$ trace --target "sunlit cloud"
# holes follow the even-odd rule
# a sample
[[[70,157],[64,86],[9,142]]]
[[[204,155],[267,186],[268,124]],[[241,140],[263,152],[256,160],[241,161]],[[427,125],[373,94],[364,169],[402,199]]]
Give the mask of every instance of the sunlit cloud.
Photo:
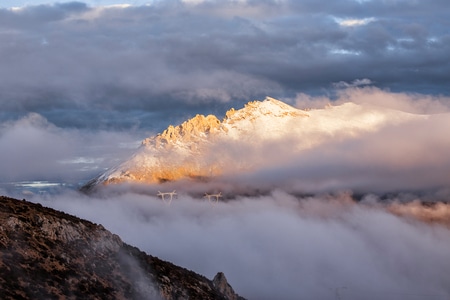
[[[10,7],[9,9],[14,12],[19,12],[24,9],[23,8],[23,7]]]
[[[370,85],[374,83],[369,79],[365,78],[362,79],[356,79],[350,83],[342,81],[335,83],[333,83],[333,86],[337,88],[345,88],[361,86]]]
[[[372,18],[356,19],[342,19],[336,18],[337,23],[341,26],[346,27],[353,27],[366,25],[372,22],[376,21],[376,18],[370,17]]]
[[[357,56],[363,54],[359,51],[350,50],[344,49],[333,49],[329,52],[332,54],[343,55],[353,55]]]
[[[207,0],[182,0],[181,2],[188,4],[196,5],[201,3],[208,2]]]

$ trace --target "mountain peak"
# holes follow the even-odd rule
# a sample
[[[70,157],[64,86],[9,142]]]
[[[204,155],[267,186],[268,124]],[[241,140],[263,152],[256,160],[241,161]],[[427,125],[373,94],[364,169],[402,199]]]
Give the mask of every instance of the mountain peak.
[[[92,188],[101,183],[137,182],[142,183],[159,183],[189,178],[202,180],[241,171],[250,172],[266,164],[275,164],[290,155],[298,155],[302,151],[328,141],[330,137],[353,138],[365,132],[378,130],[387,124],[407,121],[415,116],[400,112],[349,103],[322,109],[316,109],[306,112],[267,96],[263,101],[249,101],[241,110],[229,109],[222,122],[214,115],[198,115],[177,126],[170,126],[160,134],[143,140],[143,144],[130,159],[104,173],[87,184],[85,190]],[[265,153],[275,153],[275,148],[281,153],[280,157],[272,157],[272,161],[268,162]],[[272,149],[266,151],[266,146]]]
[[[275,99],[271,97],[267,97],[262,101],[257,100],[248,102],[244,107],[245,108],[239,110],[231,109],[227,111],[226,116],[224,121],[229,120],[233,121],[241,119],[252,119],[257,118],[263,116],[268,116],[281,117],[290,116],[294,117],[301,116],[308,116],[308,114],[289,105],[279,100]]]
[[[171,125],[161,133],[156,136],[145,139],[142,144],[148,146],[156,146],[157,148],[171,146],[181,143],[192,145],[222,131],[228,131],[225,124],[234,124],[235,121],[244,120],[253,121],[262,117],[287,117],[308,116],[306,113],[280,101],[271,97],[267,97],[262,101],[257,100],[248,102],[242,109],[236,110],[233,108],[227,111],[225,117],[222,122],[214,115],[210,115],[206,116],[198,114],[194,117],[176,126]]]
[[[219,130],[221,123],[216,116],[212,115],[205,116],[198,114],[196,116],[188,120],[177,126],[170,125],[169,127],[160,134],[152,138],[148,138],[143,141],[143,145],[155,144],[158,147],[169,144],[173,144],[180,141],[187,142],[193,142],[199,140],[197,139],[205,138],[211,133],[213,133]]]
[[[142,142],[142,146],[130,159],[115,167],[89,182],[83,189],[88,190],[100,183],[117,183],[126,181],[154,183],[177,180],[183,178],[208,178],[222,174],[231,168],[250,168],[251,164],[242,161],[231,152],[219,150],[217,145],[224,143],[237,145],[252,140],[277,139],[288,134],[291,122],[297,119],[301,119],[309,115],[302,111],[271,97],[267,97],[262,101],[249,101],[242,109],[236,110],[232,108],[228,111],[222,122],[214,115],[203,116],[199,114],[177,126],[171,125],[161,133],[155,136],[147,138]]]

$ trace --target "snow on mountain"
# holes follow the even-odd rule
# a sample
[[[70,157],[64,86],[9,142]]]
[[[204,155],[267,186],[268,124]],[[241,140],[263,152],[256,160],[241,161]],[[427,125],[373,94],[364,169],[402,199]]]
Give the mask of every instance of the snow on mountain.
[[[235,172],[256,170],[263,165],[272,164],[301,155],[302,151],[332,140],[355,138],[364,133],[377,131],[384,126],[398,124],[419,118],[428,118],[423,115],[416,115],[372,105],[362,105],[350,103],[307,111],[297,109],[273,98],[268,97],[263,101],[251,101],[240,110],[230,109],[222,121],[212,115],[198,115],[177,126],[170,126],[160,134],[145,139],[140,147],[131,158],[94,179],[89,185],[105,184],[126,182],[157,183],[185,178],[202,179]]]

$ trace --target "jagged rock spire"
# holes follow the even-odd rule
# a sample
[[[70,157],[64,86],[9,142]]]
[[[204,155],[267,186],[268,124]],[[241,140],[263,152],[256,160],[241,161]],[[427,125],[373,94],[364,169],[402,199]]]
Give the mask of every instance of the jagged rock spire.
[[[219,291],[228,299],[232,300],[236,300],[241,299],[234,291],[230,284],[228,282],[223,272],[218,272],[212,281],[215,288]]]

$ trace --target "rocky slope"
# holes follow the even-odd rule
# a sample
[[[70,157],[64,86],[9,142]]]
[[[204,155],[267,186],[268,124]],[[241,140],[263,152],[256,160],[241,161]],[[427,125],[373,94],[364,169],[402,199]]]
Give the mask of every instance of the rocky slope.
[[[230,109],[222,121],[213,115],[205,116],[199,115],[177,126],[170,126],[159,135],[145,139],[141,146],[131,158],[119,165],[110,169],[87,184],[83,189],[87,190],[100,184],[127,182],[157,183],[185,178],[204,179],[238,171],[251,171],[271,159],[275,165],[280,160],[298,155],[303,150],[316,146],[333,138],[341,139],[358,136],[362,132],[375,131],[387,124],[400,123],[420,116],[373,106],[363,106],[351,103],[314,110],[305,111],[297,109],[273,98],[267,98],[263,101],[251,101],[240,110]]]
[[[146,254],[138,249],[124,243],[118,236],[111,233],[101,226],[58,211],[25,201],[21,201],[5,197],[0,197],[0,294],[2,299],[233,299],[242,299],[233,290],[222,273],[218,273],[212,281],[193,272]]]

